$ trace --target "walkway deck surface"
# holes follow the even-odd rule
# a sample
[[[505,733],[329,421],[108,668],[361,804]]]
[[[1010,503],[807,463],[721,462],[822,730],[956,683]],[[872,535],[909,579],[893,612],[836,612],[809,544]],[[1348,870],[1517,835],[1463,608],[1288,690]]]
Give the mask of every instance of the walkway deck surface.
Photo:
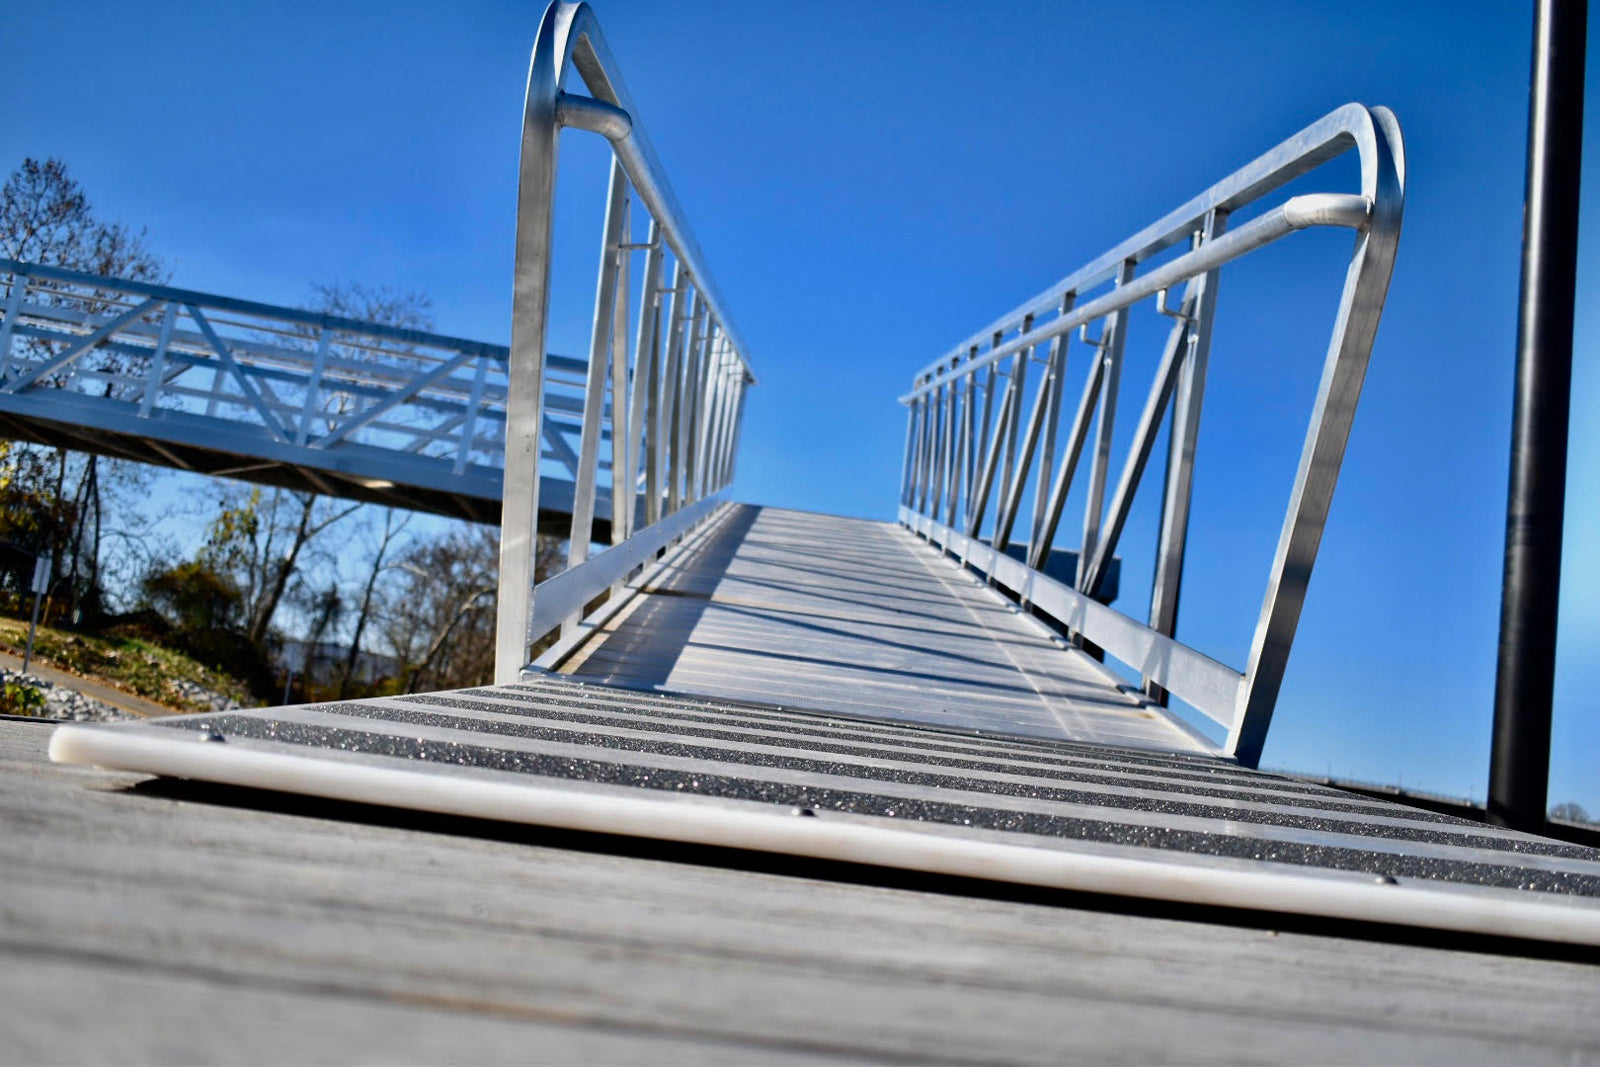
[[[48,725],[0,721],[0,989],[0,1061],[19,1064],[144,1063],[890,1063],[963,1064],[1351,1062],[1569,1064],[1600,1057],[1600,968],[1578,961],[1493,954],[1481,944],[1406,944],[1347,928],[1318,931],[1274,921],[1216,922],[1216,912],[1148,914],[1071,893],[970,895],[972,887],[910,874],[879,882],[847,867],[395,812],[47,763]]]
[[[1211,747],[1083,652],[1063,647],[1050,631],[942,553],[897,525],[739,504],[662,568],[624,610],[562,664],[559,671],[596,682],[1001,733],[1181,752],[1209,752]]]

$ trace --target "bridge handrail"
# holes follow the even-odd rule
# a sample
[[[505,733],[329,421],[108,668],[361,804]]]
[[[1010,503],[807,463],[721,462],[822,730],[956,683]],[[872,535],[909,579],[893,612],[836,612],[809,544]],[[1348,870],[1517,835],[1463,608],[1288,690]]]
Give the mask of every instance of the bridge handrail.
[[[139,295],[180,304],[194,303],[209,309],[218,309],[317,328],[392,339],[403,343],[484,353],[505,360],[509,350],[505,345],[354,319],[297,308],[275,305],[153,283],[97,275],[51,265],[0,258],[0,273],[25,275],[32,279],[45,278],[73,283],[91,288],[110,288],[117,292]]]
[[[899,521],[1062,623],[1075,642],[1100,647],[1140,672],[1148,695],[1159,704],[1172,693],[1229,729],[1226,752],[1247,765],[1258,763],[1285,669],[1390,279],[1404,207],[1404,155],[1398,123],[1388,109],[1349,104],[1328,115],[1000,318],[918,372],[902,401],[909,408]],[[1237,672],[1174,640],[1201,403],[1220,266],[1302,228],[1351,227],[1357,237],[1246,669]],[[1170,407],[1172,423],[1149,619],[1142,623],[1097,601],[1136,490]],[[1153,295],[1157,309],[1175,319],[1108,509],[1105,492],[1128,309]],[[1098,423],[1091,454],[1083,539],[1071,583],[1043,574],[1092,420]],[[1361,192],[1295,195],[1226,233],[1227,217],[1354,148],[1360,156]],[[1095,353],[1060,462],[1055,470],[1069,334],[1074,328]],[[1027,483],[1035,468],[1038,474],[1024,559],[1007,554]],[[1045,363],[1020,443],[1029,363]],[[1192,247],[1139,275],[1136,268],[1186,240]],[[1115,287],[1079,306],[1077,298],[1109,282]],[[1099,338],[1088,338],[1088,326],[1103,323]],[[1168,294],[1182,285],[1182,296],[1173,307]],[[989,537],[981,535],[994,500]]]
[[[530,61],[521,142],[506,435],[495,676],[499,683],[515,681],[532,660],[530,650],[552,625],[548,613],[536,612],[534,519],[538,512],[541,408],[550,300],[552,224],[560,130],[567,126],[598,133],[610,142],[613,157],[597,284],[566,573],[560,578],[561,603],[581,606],[561,619],[568,631],[585,603],[618,585],[617,560],[637,553],[622,552],[603,565],[588,566],[590,517],[594,508],[608,369],[612,402],[612,485],[643,486],[644,528],[635,532],[635,492],[614,493],[611,551],[635,535],[655,553],[689,533],[666,517],[715,497],[732,479],[745,388],[754,382],[744,347],[651,145],[592,10],[586,4],[555,0],[542,16]],[[627,353],[629,266],[636,251],[647,253],[631,366]],[[651,220],[647,240],[633,237],[628,193],[631,188]],[[590,95],[569,94],[564,87],[569,68],[577,69]],[[662,284],[667,252],[675,259],[670,284]]]

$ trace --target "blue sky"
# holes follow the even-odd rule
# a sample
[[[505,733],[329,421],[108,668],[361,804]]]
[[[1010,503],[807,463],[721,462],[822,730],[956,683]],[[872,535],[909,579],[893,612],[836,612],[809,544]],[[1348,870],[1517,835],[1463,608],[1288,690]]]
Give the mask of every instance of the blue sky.
[[[778,4],[600,2],[596,11],[762,379],[750,399],[736,496],[751,501],[888,519],[893,513],[904,424],[896,398],[915,370],[985,323],[1335,106],[1350,100],[1392,106],[1404,127],[1411,173],[1406,220],[1393,286],[1265,762],[1482,798],[1491,711],[1518,269],[1530,12],[1524,3]],[[103,214],[145,227],[180,285],[275,302],[300,302],[311,281],[348,280],[428,291],[442,332],[505,341],[508,332],[518,119],[538,4],[57,3],[0,13],[11,65],[3,167],[31,155],[66,159]],[[1237,666],[1244,659],[1333,313],[1348,238],[1308,233],[1223,273],[1180,637]],[[1594,151],[1600,140],[1592,78],[1553,794],[1600,812],[1600,418]],[[565,134],[558,239],[564,250],[552,347],[581,352],[605,159],[591,137]],[[1124,539],[1126,609],[1140,613],[1154,513],[1143,499]],[[1160,336],[1135,322],[1118,426],[1127,440]],[[1314,187],[1353,189],[1352,169],[1333,168]]]

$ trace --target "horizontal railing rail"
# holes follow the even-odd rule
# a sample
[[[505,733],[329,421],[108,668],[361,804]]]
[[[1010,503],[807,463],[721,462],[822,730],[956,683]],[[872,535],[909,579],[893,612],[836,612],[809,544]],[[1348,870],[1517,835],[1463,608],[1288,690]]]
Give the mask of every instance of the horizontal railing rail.
[[[1389,110],[1350,104],[1333,112],[994,322],[919,371],[901,402],[909,407],[899,521],[1061,624],[1077,644],[1110,654],[1140,673],[1148,698],[1161,704],[1174,694],[1229,730],[1224,751],[1245,764],[1258,763],[1288,659],[1392,271],[1403,211],[1404,159],[1399,127]],[[1357,235],[1247,664],[1235,671],[1174,639],[1184,566],[1197,440],[1220,268],[1295,231],[1317,227],[1349,228]],[[1147,619],[1142,622],[1099,602],[1125,523],[1164,424],[1170,422],[1152,593]],[[1122,467],[1107,503],[1113,436],[1130,307],[1150,299],[1172,322]],[[1042,573],[1086,450],[1088,467],[1082,537],[1075,579],[1065,583]],[[1311,193],[1262,206],[1280,188],[1354,148],[1360,160],[1360,192]],[[1062,397],[1072,335],[1090,355],[1081,396],[1069,416]],[[1230,232],[1229,216],[1258,204],[1261,212]],[[1031,516],[1020,516],[1030,481],[1034,484]],[[1026,543],[1022,561],[1008,554],[1013,543]],[[1041,367],[1026,403],[1032,367]]]
[[[746,387],[754,382],[745,349],[648,139],[590,7],[557,0],[543,16],[532,52],[522,130],[506,436],[495,674],[497,682],[515,681],[530,663],[532,647],[556,628],[571,631],[586,606],[606,592],[618,594],[625,579],[717,512],[711,503],[733,478]],[[565,126],[597,133],[611,144],[612,158],[583,400],[567,571],[534,589],[535,521],[541,498],[540,449],[551,281],[552,225],[560,132]],[[609,442],[610,484],[634,490],[615,493],[610,547],[591,560],[591,512],[600,491],[602,443]],[[568,93],[565,81],[575,68],[590,95]],[[636,298],[630,285],[635,258],[644,259]]]

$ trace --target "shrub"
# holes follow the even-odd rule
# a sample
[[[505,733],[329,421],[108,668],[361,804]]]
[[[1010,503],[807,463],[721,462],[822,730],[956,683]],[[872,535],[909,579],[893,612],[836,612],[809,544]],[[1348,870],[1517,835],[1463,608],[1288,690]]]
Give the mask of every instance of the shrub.
[[[15,681],[7,681],[0,691],[0,714],[31,717],[36,717],[42,714],[46,703],[43,693],[36,687]]]

